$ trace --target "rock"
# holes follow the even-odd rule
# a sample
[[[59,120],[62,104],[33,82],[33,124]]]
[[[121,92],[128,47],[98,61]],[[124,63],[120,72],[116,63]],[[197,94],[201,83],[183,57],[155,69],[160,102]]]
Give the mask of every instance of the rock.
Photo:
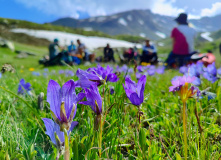
[[[19,54],[25,54],[33,56],[37,56],[35,55],[37,54],[29,52],[25,51],[21,51],[17,50],[15,52]]]
[[[0,47],[4,47],[8,48],[13,51],[15,50],[14,45],[13,43],[5,39],[1,38],[0,39]]]
[[[44,108],[44,94],[42,91],[38,96],[38,106],[40,110],[43,110]]]
[[[7,71],[13,73],[15,72],[15,68],[10,64],[7,64],[7,63],[3,65],[1,71],[1,73],[5,73]]]

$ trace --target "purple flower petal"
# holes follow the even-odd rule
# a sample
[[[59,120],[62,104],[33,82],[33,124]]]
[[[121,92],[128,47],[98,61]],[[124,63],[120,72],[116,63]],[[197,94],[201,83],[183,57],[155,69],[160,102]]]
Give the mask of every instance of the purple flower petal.
[[[50,105],[50,107],[51,111],[55,114],[58,119],[61,120],[60,115],[60,108],[62,100],[61,97],[61,90],[60,86],[56,81],[52,80],[50,80],[48,85],[47,92],[47,101]]]

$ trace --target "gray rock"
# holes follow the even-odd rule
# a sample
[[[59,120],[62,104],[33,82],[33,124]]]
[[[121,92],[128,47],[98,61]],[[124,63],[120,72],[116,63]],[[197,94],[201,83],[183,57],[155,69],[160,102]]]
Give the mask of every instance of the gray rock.
[[[0,47],[4,47],[8,48],[13,51],[15,50],[14,44],[11,42],[5,39],[1,38],[0,39]]]

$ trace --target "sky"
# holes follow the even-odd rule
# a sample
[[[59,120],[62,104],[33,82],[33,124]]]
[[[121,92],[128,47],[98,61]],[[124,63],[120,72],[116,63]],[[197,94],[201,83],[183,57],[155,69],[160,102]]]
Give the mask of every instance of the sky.
[[[134,9],[150,9],[154,13],[176,17],[179,13],[184,12],[188,13],[189,18],[199,18],[205,16],[213,16],[221,14],[221,0],[0,0],[0,17],[16,19],[26,20],[34,22],[41,23],[51,22],[60,18],[67,17],[71,17],[75,18],[80,19],[86,18],[94,16],[103,16]]]

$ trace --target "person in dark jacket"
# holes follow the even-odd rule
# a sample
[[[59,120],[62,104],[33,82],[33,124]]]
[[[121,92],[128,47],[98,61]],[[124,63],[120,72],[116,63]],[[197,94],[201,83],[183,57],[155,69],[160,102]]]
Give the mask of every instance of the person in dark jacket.
[[[146,40],[145,43],[144,47],[143,45],[142,56],[140,58],[141,63],[144,62],[153,64],[157,62],[157,60],[158,60],[156,47],[154,45],[150,44],[150,40]]]
[[[49,45],[49,58],[50,60],[57,56],[58,55],[60,51],[59,50],[59,43],[58,45],[59,42],[57,38],[53,40],[55,41]]]
[[[109,47],[111,46],[108,44],[107,45],[104,49],[104,53],[103,51],[104,55],[104,61],[107,62],[111,61],[115,62],[114,53],[113,49]]]

